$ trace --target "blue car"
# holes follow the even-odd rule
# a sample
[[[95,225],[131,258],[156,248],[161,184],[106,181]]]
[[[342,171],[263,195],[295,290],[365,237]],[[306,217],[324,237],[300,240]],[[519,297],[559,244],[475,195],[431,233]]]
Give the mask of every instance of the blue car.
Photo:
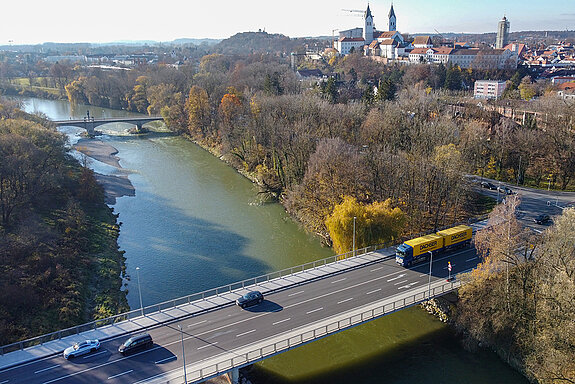
[[[259,304],[260,303],[264,300],[263,294],[261,292],[257,291],[251,291],[240,297],[236,300],[236,304],[242,308],[244,308]]]

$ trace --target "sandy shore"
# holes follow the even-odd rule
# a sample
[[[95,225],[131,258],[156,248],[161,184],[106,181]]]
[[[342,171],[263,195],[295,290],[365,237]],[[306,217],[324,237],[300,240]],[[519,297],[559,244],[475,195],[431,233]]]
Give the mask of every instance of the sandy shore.
[[[74,146],[75,149],[89,157],[101,162],[112,166],[122,171],[122,168],[119,162],[119,158],[115,156],[118,152],[116,148],[97,139],[80,139]],[[95,173],[97,181],[104,187],[106,199],[106,203],[110,205],[115,205],[117,197],[128,196],[135,196],[135,189],[126,175],[106,175]]]

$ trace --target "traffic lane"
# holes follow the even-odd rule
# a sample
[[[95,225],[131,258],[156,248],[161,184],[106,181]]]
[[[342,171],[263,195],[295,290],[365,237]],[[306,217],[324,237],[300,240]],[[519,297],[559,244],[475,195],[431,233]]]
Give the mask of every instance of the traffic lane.
[[[10,376],[3,376],[0,382],[13,383],[41,383],[45,384],[58,383],[100,383],[119,374],[127,375],[128,371],[133,374],[123,379],[132,380],[136,377],[145,378],[164,372],[164,368],[156,363],[159,359],[174,355],[161,346],[154,346],[152,349],[124,357],[118,353],[114,354],[113,351],[105,350],[68,360],[60,356],[45,360],[49,367],[43,369],[20,372],[14,370]]]
[[[346,273],[344,277],[340,274],[303,285],[291,290],[281,291],[277,296],[277,301],[295,308],[294,313],[283,313],[281,318],[270,318],[267,324],[271,325],[269,336],[297,327],[333,314],[375,301],[389,294],[395,294],[400,288],[397,284],[404,284],[403,277],[410,274],[411,281],[418,282],[418,277],[426,274],[398,267],[392,259],[384,262],[372,264]],[[191,318],[188,324],[181,323],[183,329],[202,326],[206,328],[204,334],[186,332],[185,342],[187,348],[193,351],[206,351],[205,356],[214,355],[207,347],[215,347],[220,339],[230,339],[235,342],[228,348],[232,348],[260,340],[262,335],[251,322],[260,320],[252,313],[231,306],[208,314],[207,318],[197,317]],[[168,354],[167,361],[147,350],[145,359],[133,357],[123,358],[118,357],[114,360],[115,366],[108,364],[93,367],[82,364],[85,370],[68,371],[66,376],[58,375],[58,380],[70,379],[79,380],[85,372],[100,368],[100,374],[92,374],[99,380],[111,378],[117,380],[138,377],[148,377],[157,373],[157,369],[149,369],[153,362],[164,361],[167,369],[181,365]],[[154,338],[176,357],[180,334],[175,324],[157,329]],[[122,340],[116,339],[102,346],[115,352]],[[304,289],[308,289],[309,296],[303,304],[299,295],[306,293]],[[269,315],[277,312],[270,311],[260,315]],[[377,275],[370,280],[368,274]],[[229,324],[230,316],[236,320]],[[344,292],[353,292],[345,297]],[[270,295],[268,299],[273,299],[275,295]],[[52,367],[48,361],[46,368]],[[283,312],[284,306],[279,306]],[[234,343],[241,338],[240,343]],[[322,296],[319,292],[325,292]]]

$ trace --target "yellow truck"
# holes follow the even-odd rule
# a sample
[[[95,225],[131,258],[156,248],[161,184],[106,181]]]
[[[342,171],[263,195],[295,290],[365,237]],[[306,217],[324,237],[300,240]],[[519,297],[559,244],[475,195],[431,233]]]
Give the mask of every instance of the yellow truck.
[[[472,237],[472,228],[465,225],[461,225],[440,231],[434,234],[427,235],[406,241],[396,248],[396,262],[404,267],[408,267],[417,262],[428,260],[430,256],[430,251],[444,252],[469,245]]]

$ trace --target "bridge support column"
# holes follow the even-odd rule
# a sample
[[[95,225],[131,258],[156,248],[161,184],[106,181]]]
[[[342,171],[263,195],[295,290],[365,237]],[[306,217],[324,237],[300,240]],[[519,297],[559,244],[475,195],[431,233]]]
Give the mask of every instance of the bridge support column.
[[[239,368],[234,368],[228,373],[229,375],[229,377],[232,384],[239,384],[240,377],[239,374]]]

